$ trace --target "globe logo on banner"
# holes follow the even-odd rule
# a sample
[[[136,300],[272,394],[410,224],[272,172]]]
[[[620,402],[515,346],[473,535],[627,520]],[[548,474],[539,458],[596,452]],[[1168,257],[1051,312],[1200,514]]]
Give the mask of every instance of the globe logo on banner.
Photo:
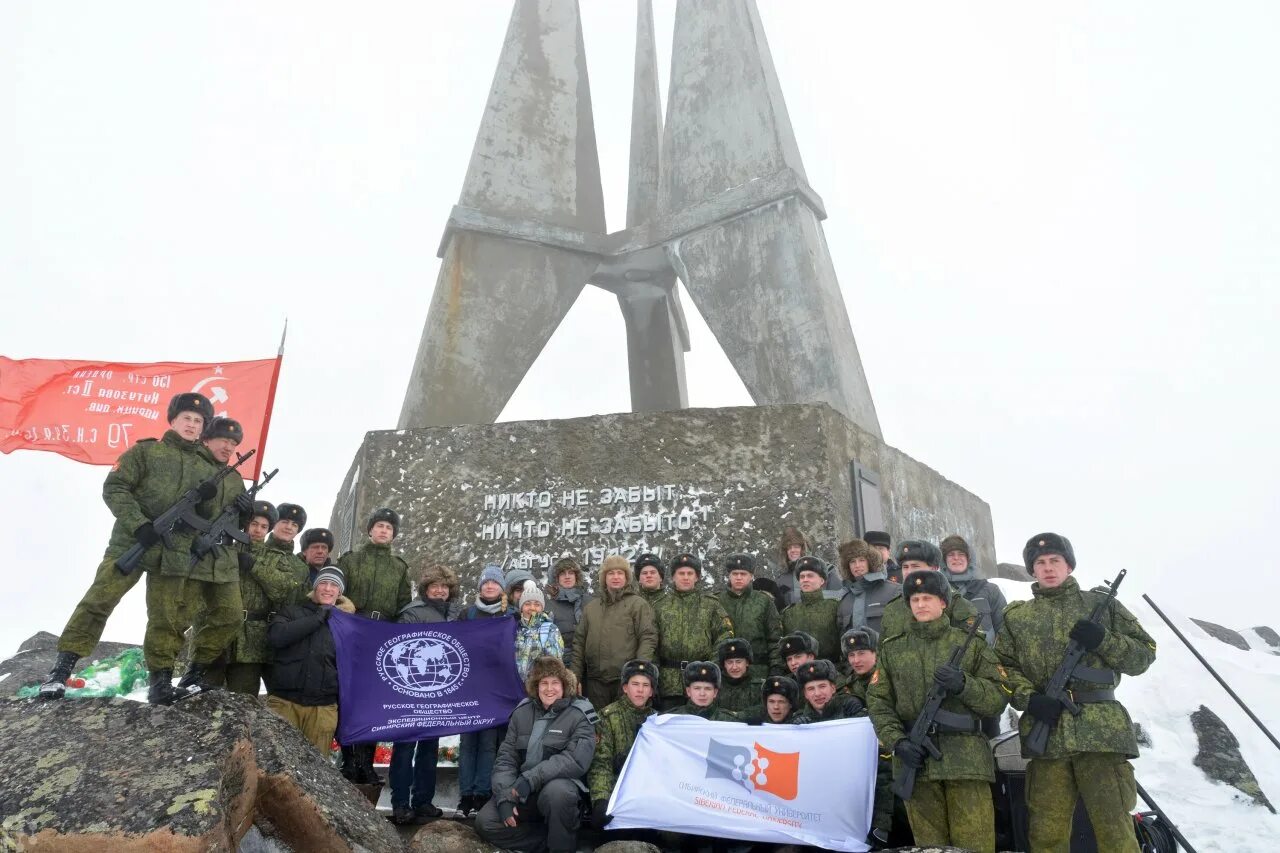
[[[377,653],[377,669],[380,677],[396,691],[412,697],[431,698],[452,693],[461,687],[471,667],[465,648],[450,636],[430,631],[398,636],[384,644]]]
[[[794,800],[798,793],[800,752],[783,753],[775,752],[755,743],[749,748],[708,739],[706,778],[711,779],[721,778],[730,780],[743,786],[747,791],[768,793],[784,800]]]

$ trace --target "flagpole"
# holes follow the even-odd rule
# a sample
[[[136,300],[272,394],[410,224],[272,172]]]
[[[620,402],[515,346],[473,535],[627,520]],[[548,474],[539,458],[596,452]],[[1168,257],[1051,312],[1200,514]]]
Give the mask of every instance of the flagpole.
[[[263,470],[263,462],[271,418],[273,410],[278,380],[282,364],[287,333],[287,317],[286,317],[277,356],[273,370],[270,385],[258,446],[258,471]]]

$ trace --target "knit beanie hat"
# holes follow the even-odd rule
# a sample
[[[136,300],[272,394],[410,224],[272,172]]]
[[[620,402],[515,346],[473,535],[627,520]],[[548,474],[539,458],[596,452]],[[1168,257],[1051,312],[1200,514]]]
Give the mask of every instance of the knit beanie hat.
[[[323,568],[317,573],[312,583],[313,590],[321,581],[331,581],[337,585],[340,593],[345,592],[345,576],[342,570],[336,566],[331,565]]]
[[[478,587],[483,586],[485,582],[492,581],[496,583],[506,592],[505,579],[505,574],[500,566],[494,564],[490,564],[485,566],[479,578]]]
[[[525,580],[522,589],[522,594],[520,600],[520,605],[522,609],[525,604],[531,601],[535,601],[541,604],[545,609],[545,595],[533,580]]]

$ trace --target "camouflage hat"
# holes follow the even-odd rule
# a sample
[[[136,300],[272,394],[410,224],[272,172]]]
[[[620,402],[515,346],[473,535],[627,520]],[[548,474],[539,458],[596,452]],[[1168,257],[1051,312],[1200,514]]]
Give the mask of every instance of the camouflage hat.
[[[326,544],[331,551],[335,548],[335,538],[333,533],[325,528],[312,528],[305,531],[300,538],[300,549],[304,551],[312,544]]]
[[[634,568],[637,578],[641,570],[647,566],[652,566],[657,569],[658,573],[665,578],[666,574],[666,566],[656,554],[646,552],[639,555],[635,558],[634,564]]]
[[[216,439],[229,439],[234,441],[238,444],[242,442],[244,437],[242,425],[236,420],[226,417],[215,417],[211,420],[207,421],[202,439],[206,441]]]
[[[643,676],[649,679],[655,691],[659,689],[659,668],[653,662],[642,659],[633,659],[624,663],[621,669],[621,682],[624,686],[630,679],[636,676]]]
[[[818,648],[817,640],[811,635],[802,631],[796,631],[783,637],[780,642],[780,650],[783,658],[798,654],[817,654]]]
[[[252,513],[249,519],[250,521],[254,518],[261,517],[265,518],[268,522],[268,527],[273,529],[279,518],[279,514],[275,506],[269,502],[264,500],[254,501]]]
[[[820,575],[825,580],[827,576],[827,567],[820,559],[814,556],[804,556],[797,560],[793,566],[794,572],[798,580],[800,574],[806,571]]]
[[[754,575],[756,567],[754,557],[744,553],[738,553],[730,556],[724,563],[724,570],[726,574],[733,571],[745,571]]]
[[[740,638],[729,638],[718,642],[716,649],[717,660],[722,666],[728,659],[745,659],[750,665],[754,660],[751,644],[748,640]]]
[[[721,685],[721,669],[715,662],[707,661],[690,661],[683,670],[683,683],[687,687],[695,683],[711,683],[717,690]]]
[[[942,562],[941,554],[936,546],[929,542],[920,540],[905,540],[899,544],[897,551],[897,560],[899,564],[909,560],[923,561],[930,567],[940,567]]]
[[[374,510],[371,514],[366,525],[366,533],[370,532],[373,526],[378,522],[387,522],[393,527],[393,537],[397,535],[401,520],[399,514],[393,510],[387,507],[381,507]]]
[[[299,505],[288,503],[281,503],[278,507],[278,517],[277,521],[293,521],[300,529],[306,525],[307,514],[304,508]]]
[[[868,627],[848,629],[841,635],[840,644],[843,652],[847,655],[857,651],[877,651],[879,637],[876,631]]]
[[[824,659],[819,659],[802,664],[796,671],[796,682],[801,689],[810,682],[822,680],[826,680],[834,684],[838,681],[838,673],[834,663]]]
[[[206,424],[210,422],[214,416],[213,406],[209,399],[203,395],[195,392],[188,392],[175,395],[169,402],[167,412],[167,421],[171,423],[180,413],[187,411],[193,412],[201,416]]]
[[[671,569],[672,573],[681,568],[690,568],[696,571],[700,576],[702,573],[702,562],[696,555],[689,553],[682,553],[675,558],[671,565]]]
[[[1029,574],[1033,574],[1032,568],[1036,559],[1040,556],[1046,554],[1058,554],[1062,556],[1072,570],[1076,567],[1076,560],[1072,544],[1067,538],[1055,533],[1042,533],[1032,537],[1027,543],[1023,551],[1024,565]]]
[[[772,676],[765,679],[762,685],[761,692],[762,702],[767,700],[771,695],[780,695],[787,699],[793,707],[797,704],[799,693],[798,686],[795,680],[786,676]]]
[[[913,572],[903,579],[903,598],[909,604],[912,596],[916,594],[931,594],[941,599],[945,604],[949,602],[951,589],[947,580],[939,571],[922,570]]]

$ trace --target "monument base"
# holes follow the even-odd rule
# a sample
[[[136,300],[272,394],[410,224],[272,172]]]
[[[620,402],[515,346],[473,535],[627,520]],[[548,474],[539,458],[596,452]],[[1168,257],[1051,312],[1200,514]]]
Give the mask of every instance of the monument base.
[[[779,537],[785,525],[802,529],[822,559],[834,563],[839,543],[870,529],[886,529],[894,539],[921,538],[936,542],[952,532],[966,537],[981,568],[996,566],[990,507],[980,498],[858,427],[824,403],[614,414],[580,418],[368,432],[339,491],[330,525],[341,551],[364,540],[363,521],[376,506],[391,506],[403,517],[396,546],[414,568],[438,561],[457,568],[468,590],[486,563],[530,569],[541,580],[559,556],[574,555],[585,567],[597,566],[607,554],[655,552],[668,559],[681,552],[697,553],[714,573],[727,555],[747,551],[777,570]]]

